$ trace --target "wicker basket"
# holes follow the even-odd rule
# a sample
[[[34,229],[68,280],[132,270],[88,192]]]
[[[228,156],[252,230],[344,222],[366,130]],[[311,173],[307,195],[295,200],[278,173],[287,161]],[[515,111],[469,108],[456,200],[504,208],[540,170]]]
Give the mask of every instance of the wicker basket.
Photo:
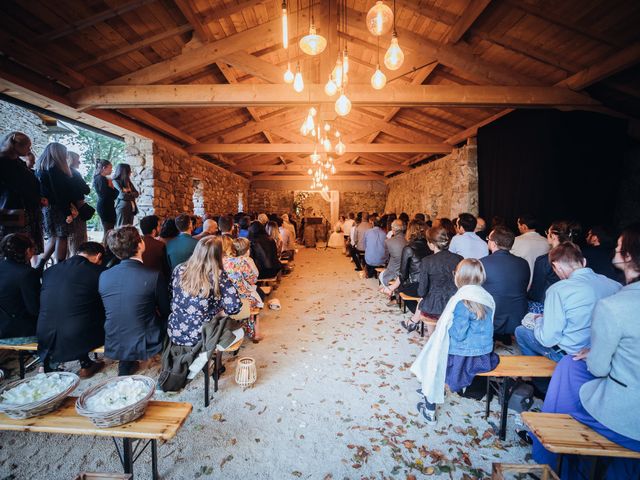
[[[112,427],[128,423],[135,420],[143,415],[146,409],[148,403],[154,394],[156,383],[153,379],[142,375],[134,375],[130,376],[121,376],[106,380],[86,390],[76,401],[76,410],[78,414],[89,418],[97,427],[104,428]],[[135,403],[119,409],[106,412],[96,412],[89,410],[86,406],[87,399],[108,386],[113,383],[126,379],[131,378],[135,380],[144,382],[148,388],[148,392],[145,397]]]
[[[247,357],[243,357],[238,360],[236,369],[235,380],[238,385],[244,388],[250,387],[255,383],[257,376],[255,361],[253,358]]]
[[[37,416],[44,415],[53,411],[60,407],[63,402],[75,389],[78,385],[80,381],[79,377],[75,374],[68,372],[52,372],[45,375],[49,376],[55,374],[62,376],[73,378],[73,383],[66,389],[58,394],[43,400],[21,405],[13,405],[0,403],[0,411],[9,417],[15,419],[25,419]],[[12,382],[5,386],[0,392],[0,394],[12,389],[23,383],[33,380],[33,377]]]

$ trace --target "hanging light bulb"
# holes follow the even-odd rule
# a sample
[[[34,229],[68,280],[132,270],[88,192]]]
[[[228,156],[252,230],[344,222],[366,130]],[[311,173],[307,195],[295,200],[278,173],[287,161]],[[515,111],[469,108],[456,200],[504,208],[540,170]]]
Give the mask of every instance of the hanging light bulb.
[[[331,166],[330,170],[331,174],[335,174],[336,173],[336,169],[334,165],[331,165]]]
[[[337,155],[343,155],[346,151],[346,147],[342,140],[340,139],[338,143],[337,143],[335,147],[335,151]]]
[[[293,86],[294,90],[298,93],[301,93],[304,89],[304,83],[300,68],[299,61],[296,68],[295,78],[294,76]]]
[[[333,70],[332,72],[332,76],[337,87],[339,88],[342,86],[343,80],[343,66],[341,58],[338,58],[336,65]]]
[[[287,6],[286,1],[283,1],[282,6],[282,28],[283,44],[283,48],[286,49],[288,48],[288,29],[287,10]],[[291,82],[286,82],[289,83]]]
[[[326,137],[323,141],[323,145],[324,149],[326,152],[330,152],[332,147],[331,141],[327,138]]]
[[[312,22],[309,30],[309,34],[305,36],[299,41],[299,45],[302,51],[307,54],[313,56],[317,55],[323,52],[326,47],[327,43],[326,39],[322,36],[316,33],[316,28],[314,24],[312,18]]]
[[[394,30],[392,38],[391,43],[385,55],[384,59],[384,63],[386,67],[390,70],[396,70],[402,66],[404,59],[404,54],[398,43],[397,34]]]
[[[390,31],[393,23],[394,15],[391,9],[380,0],[378,0],[375,5],[371,8],[367,14],[366,21],[367,28],[372,35],[377,36],[383,35]]]
[[[324,90],[327,95],[331,97],[337,93],[337,86],[335,82],[334,82],[332,78],[329,78],[329,79],[325,86]]]
[[[284,74],[284,79],[285,83],[289,84],[293,83],[294,79],[294,75],[292,71],[291,72],[290,62],[288,62],[287,65],[287,69]]]
[[[342,89],[340,97],[336,101],[335,106],[335,110],[338,115],[342,116],[346,116],[351,110],[351,102],[344,93]]]
[[[378,65],[377,64],[376,70],[372,76],[371,79],[371,84],[373,88],[377,90],[381,90],[386,84],[386,77],[384,73],[380,70],[380,66]]]
[[[340,138],[341,135],[339,131],[337,129],[335,133],[336,138]]]
[[[315,150],[314,152],[310,157],[313,164],[315,164],[320,161],[320,156]]]
[[[309,176],[310,175],[311,176],[313,172],[311,168],[309,168],[307,172]]]
[[[330,126],[327,122],[325,122],[324,127],[325,132],[329,132],[331,127]]]
[[[315,117],[317,114],[317,109],[315,107],[311,107],[309,111],[309,114],[313,117]]]
[[[343,71],[345,75],[347,75],[349,71],[349,61],[348,52],[346,46],[343,52],[342,60],[343,66]]]

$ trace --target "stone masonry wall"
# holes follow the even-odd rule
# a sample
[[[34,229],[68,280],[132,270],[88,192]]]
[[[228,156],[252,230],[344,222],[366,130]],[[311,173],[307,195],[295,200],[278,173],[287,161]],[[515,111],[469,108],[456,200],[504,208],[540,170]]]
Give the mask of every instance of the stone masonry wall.
[[[477,149],[475,145],[468,145],[455,150],[447,156],[392,178],[388,185],[389,189],[387,198],[385,211],[399,213],[404,211],[411,215],[420,212],[427,213],[434,217],[447,217],[451,218],[463,212],[478,214],[478,186]]]
[[[6,135],[14,131],[19,131],[24,133],[29,136],[32,142],[32,149],[37,158],[42,152],[48,143],[48,136],[45,132],[46,127],[40,117],[31,111],[4,101],[0,101],[0,139]]]
[[[217,166],[195,157],[190,156],[176,149],[137,136],[126,136],[125,161],[131,164],[135,175],[134,182],[141,192],[138,204],[140,211],[139,217],[153,213],[161,217],[174,215],[185,212],[201,215],[205,213],[217,215],[237,211],[240,198],[245,202],[248,197],[248,181]]]
[[[340,215],[348,215],[348,213],[352,212],[356,214],[361,211],[365,211],[369,213],[377,212],[381,214],[385,212],[385,205],[387,196],[386,192],[347,192],[340,192]]]

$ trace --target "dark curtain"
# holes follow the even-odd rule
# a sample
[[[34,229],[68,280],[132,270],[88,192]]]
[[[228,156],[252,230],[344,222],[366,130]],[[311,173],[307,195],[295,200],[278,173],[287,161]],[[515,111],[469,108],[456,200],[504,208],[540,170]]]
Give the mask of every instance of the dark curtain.
[[[544,230],[552,220],[567,219],[580,221],[584,226],[598,224],[612,225],[617,216],[616,209],[625,168],[625,153],[632,148],[626,133],[627,125],[626,121],[590,112],[563,112],[552,110],[523,110],[514,112],[485,127],[480,128],[477,135],[480,214],[489,221],[493,216],[502,216],[512,228],[519,214],[528,213],[536,215],[540,222],[540,230]]]

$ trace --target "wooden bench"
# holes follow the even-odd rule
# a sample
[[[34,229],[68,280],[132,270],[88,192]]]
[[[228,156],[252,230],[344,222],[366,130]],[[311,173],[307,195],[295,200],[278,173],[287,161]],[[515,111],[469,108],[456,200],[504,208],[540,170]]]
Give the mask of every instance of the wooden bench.
[[[557,470],[558,476],[561,475],[563,455],[575,455],[591,457],[593,462],[590,474],[590,479],[601,478],[603,473],[599,471],[598,466],[600,457],[610,457],[640,459],[640,453],[629,450],[607,439],[595,431],[566,414],[523,412],[522,417],[523,421],[546,449],[558,455]]]
[[[25,364],[25,355],[28,353],[37,353],[38,349],[38,343],[27,343],[29,344],[7,345],[0,345],[0,350],[11,351],[18,351],[19,370],[19,374],[21,379],[25,378],[26,369]],[[91,351],[94,353],[104,353],[104,345]]]
[[[0,413],[0,430],[6,431],[34,432],[71,435],[83,435],[112,437],[125,474],[133,474],[134,463],[142,452],[151,444],[152,476],[154,480],[158,480],[158,459],[157,444],[158,440],[165,441],[171,440],[177,433],[193,409],[191,403],[180,402],[150,401],[144,415],[140,418],[132,422],[120,426],[108,428],[98,428],[87,418],[77,414],[75,407],[76,397],[68,397],[59,409],[46,415],[23,420],[14,420]],[[116,438],[122,438],[122,448],[117,444]],[[46,449],[43,453],[47,455]]]
[[[203,368],[204,379],[204,401],[205,407],[208,407],[210,403],[210,377],[212,376],[214,380],[214,393],[218,391],[218,387],[220,375],[219,371],[222,366],[222,353],[232,353],[236,356],[243,342],[244,337],[222,351],[216,349],[212,356],[213,362],[213,373],[211,373],[211,358]]]
[[[502,377],[502,381],[498,386],[494,387],[499,393],[501,400],[501,407],[499,435],[501,440],[505,440],[508,409],[508,404],[510,396],[509,389],[515,378],[524,377],[551,378],[555,369],[557,363],[543,356],[526,356],[506,355],[500,357],[500,362],[496,369],[489,372],[477,374],[479,376],[487,378],[487,384],[485,418],[489,418],[490,406],[494,391],[491,384],[495,380]]]

